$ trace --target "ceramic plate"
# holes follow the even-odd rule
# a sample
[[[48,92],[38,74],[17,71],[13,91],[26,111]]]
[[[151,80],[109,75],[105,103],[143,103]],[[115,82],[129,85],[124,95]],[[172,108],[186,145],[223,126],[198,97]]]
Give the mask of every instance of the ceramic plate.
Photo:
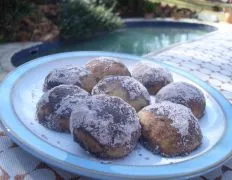
[[[71,172],[86,176],[103,179],[116,179],[120,178],[127,179],[142,179],[183,178],[196,176],[216,168],[230,158],[232,150],[232,143],[227,143],[232,141],[232,109],[230,103],[216,90],[192,75],[169,65],[161,64],[172,72],[175,81],[183,81],[191,83],[198,87],[204,92],[207,103],[205,115],[200,121],[200,125],[204,136],[202,144],[199,148],[187,156],[183,157],[166,158],[153,154],[138,144],[135,150],[126,157],[118,160],[109,161],[105,161],[95,158],[82,149],[78,144],[73,141],[70,134],[58,133],[47,129],[40,125],[35,119],[36,104],[42,93],[42,85],[45,77],[52,69],[69,65],[74,65],[83,66],[87,61],[94,57],[101,56],[110,56],[120,58],[130,68],[138,61],[147,59],[123,54],[100,52],[74,52],[59,54],[43,57],[22,65],[9,75],[2,84],[0,90],[1,102],[0,106],[1,112],[1,118],[7,134],[17,143],[27,151],[46,162]]]

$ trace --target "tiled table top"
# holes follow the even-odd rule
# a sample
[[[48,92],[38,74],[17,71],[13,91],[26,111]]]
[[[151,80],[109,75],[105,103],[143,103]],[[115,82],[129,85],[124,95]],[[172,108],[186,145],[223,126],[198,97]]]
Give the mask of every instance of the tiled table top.
[[[152,53],[146,56],[156,61],[161,61],[191,72],[214,87],[221,91],[226,98],[232,103],[232,31],[219,31],[196,41],[180,45],[159,53],[160,54]],[[0,124],[0,180],[17,179],[15,180],[42,179],[58,179],[56,180],[65,179],[84,179],[49,166],[38,159],[32,156],[13,143],[4,133]],[[16,44],[0,45],[0,79],[4,77],[7,73],[13,69],[13,66],[9,63],[11,55],[16,52],[25,47],[33,45],[34,44]],[[232,179],[232,161],[231,161],[221,167],[203,176],[194,178],[195,179],[229,180]]]

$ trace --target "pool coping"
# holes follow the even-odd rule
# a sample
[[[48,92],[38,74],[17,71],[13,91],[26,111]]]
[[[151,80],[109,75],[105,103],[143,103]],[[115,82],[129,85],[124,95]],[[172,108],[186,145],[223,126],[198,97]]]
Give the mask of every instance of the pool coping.
[[[128,18],[122,20],[126,23],[135,22],[159,22],[184,23],[194,25],[194,24],[210,26],[216,28],[216,30],[212,32],[206,34],[194,40],[189,41],[182,43],[176,43],[169,46],[156,51],[153,51],[143,56],[144,57],[148,57],[153,56],[159,53],[169,50],[173,48],[181,45],[191,43],[200,40],[204,39],[204,38],[220,32],[226,30],[231,29],[232,31],[232,25],[231,25],[224,23],[213,23],[205,22],[194,19],[183,19],[177,20],[169,18],[155,18],[151,19],[139,18]],[[12,63],[11,61],[13,56],[21,51],[35,47],[39,45],[43,44],[43,42],[20,42],[18,43],[11,43],[0,45],[0,54],[3,53],[2,57],[0,57],[0,67],[3,71],[3,73],[0,73],[0,80],[5,77],[6,74],[11,71],[15,69],[15,67]],[[5,51],[1,49],[6,49]]]

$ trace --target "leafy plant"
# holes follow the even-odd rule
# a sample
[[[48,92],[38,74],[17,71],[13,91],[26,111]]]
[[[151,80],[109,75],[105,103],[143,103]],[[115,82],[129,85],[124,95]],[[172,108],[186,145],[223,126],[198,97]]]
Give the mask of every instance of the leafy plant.
[[[144,9],[145,13],[153,13],[155,8],[155,4],[152,2],[148,0],[146,0],[144,5]]]
[[[65,0],[29,0],[27,1],[32,2],[36,4],[53,4],[60,3]]]
[[[104,6],[106,8],[110,9],[114,9],[115,5],[116,7],[117,1],[113,0],[89,0],[90,3],[95,6]]]
[[[62,4],[59,24],[58,24],[61,30],[61,37],[64,39],[85,39],[90,38],[99,34],[100,33],[111,31],[121,26],[123,24],[122,23],[119,17],[112,13],[110,9],[107,10],[104,6],[94,6],[85,2],[86,1],[76,0],[70,0],[65,3]]]
[[[132,17],[137,17],[135,16],[139,17],[143,16],[144,12],[144,4],[145,0],[117,0],[117,10],[119,10],[121,16]]]
[[[26,16],[31,13],[32,6],[25,1],[23,0],[20,1],[16,0],[10,0],[6,1],[3,1],[2,5],[1,3],[0,20],[0,31],[1,41],[14,40],[19,27],[18,26],[19,22]]]

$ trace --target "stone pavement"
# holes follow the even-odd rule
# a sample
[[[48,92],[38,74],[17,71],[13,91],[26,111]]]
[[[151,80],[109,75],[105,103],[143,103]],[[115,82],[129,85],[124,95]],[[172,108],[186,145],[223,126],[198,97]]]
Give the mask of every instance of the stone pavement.
[[[232,31],[228,30],[229,31],[221,31],[213,33],[209,36],[203,38],[193,42],[187,43],[177,46],[165,51],[158,53],[151,53],[143,57],[146,57],[152,59],[155,61],[161,61],[171,65],[175,66],[193,74],[217,89],[232,103]]]
[[[222,92],[225,97],[232,103],[232,30],[221,30],[203,37],[199,40],[172,47],[160,52],[154,52],[144,56],[157,61],[161,61],[172,65],[190,72],[213,86]],[[33,157],[12,142],[4,133],[0,125],[0,180],[14,179],[18,180],[29,179],[70,179],[71,177],[74,179],[79,179],[79,176],[74,176],[66,172],[51,167],[34,157]],[[10,62],[11,56],[16,52],[22,49],[36,44],[32,43],[16,43],[14,44],[0,45],[0,80],[9,72],[14,69]],[[232,160],[221,167],[212,172],[200,177],[194,178],[194,180],[221,180],[219,179],[228,180],[232,179]]]
[[[15,67],[11,64],[11,57],[16,53],[24,49],[40,44],[40,42],[26,42],[24,43],[16,43],[0,44],[0,81],[4,79],[4,78],[10,71],[14,70]]]

